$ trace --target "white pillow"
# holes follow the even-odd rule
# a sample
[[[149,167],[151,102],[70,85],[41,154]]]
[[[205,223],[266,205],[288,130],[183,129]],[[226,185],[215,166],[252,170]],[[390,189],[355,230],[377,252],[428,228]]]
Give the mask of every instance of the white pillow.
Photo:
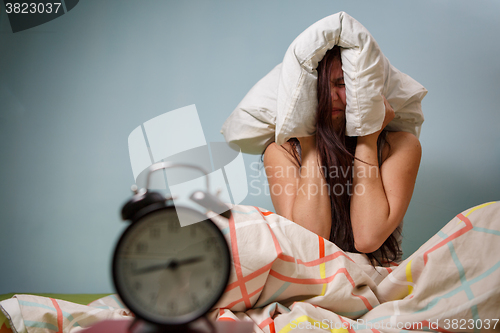
[[[239,104],[223,125],[221,132],[228,143],[233,143],[240,147],[242,152],[250,154],[261,154],[267,145],[275,141],[276,105],[276,99],[282,63],[275,67],[263,78],[255,84]]]
[[[341,53],[346,89],[346,133],[350,136],[360,136],[370,134],[379,130],[383,122],[385,111],[382,94],[386,97],[396,113],[395,119],[387,126],[387,130],[411,132],[418,137],[424,119],[421,109],[421,101],[428,91],[423,86],[391,65],[367,30],[361,24],[344,12],[339,12],[317,22],[308,28],[295,39],[286,52],[281,69],[279,65],[257,83],[245,97],[225,123],[222,130],[227,142],[235,142],[243,152],[260,154],[272,140],[281,145],[290,138],[307,136],[315,133],[315,119],[317,104],[317,74],[316,67],[327,51],[335,45],[342,47]]]

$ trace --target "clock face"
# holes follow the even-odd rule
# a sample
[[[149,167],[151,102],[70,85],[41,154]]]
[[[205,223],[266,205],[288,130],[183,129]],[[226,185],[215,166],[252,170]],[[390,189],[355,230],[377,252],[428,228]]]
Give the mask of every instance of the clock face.
[[[163,325],[183,324],[191,321],[203,315],[215,305],[226,287],[230,271],[230,256],[226,241],[217,226],[197,212],[188,208],[177,207],[183,215],[201,221],[181,228],[176,210],[172,207],[167,207],[144,216],[128,227],[120,239],[113,258],[113,278],[118,293],[124,302],[135,315],[150,322]]]

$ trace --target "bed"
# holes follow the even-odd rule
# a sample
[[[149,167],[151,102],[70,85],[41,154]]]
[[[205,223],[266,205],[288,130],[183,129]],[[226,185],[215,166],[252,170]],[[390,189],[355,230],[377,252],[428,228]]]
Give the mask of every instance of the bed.
[[[97,300],[105,297],[111,294],[50,294],[52,293],[41,294],[31,294],[32,296],[37,297],[41,297],[51,299],[55,299],[65,301],[76,304],[83,305],[87,305]],[[8,319],[4,313],[0,310],[0,333],[8,333],[12,332],[11,325]],[[0,302],[6,300],[10,299],[19,293],[0,294]]]
[[[216,222],[226,236],[233,255],[232,274],[224,295],[208,316],[215,321],[252,321],[255,332],[297,332],[314,330],[329,332],[395,332],[410,331],[471,332],[500,331],[500,256],[500,202],[490,202],[469,209],[459,214],[418,250],[400,264],[389,263],[385,266],[372,266],[363,255],[343,252],[337,246],[294,223],[269,211],[257,207],[237,205],[232,208],[233,216],[230,220],[215,217]],[[82,298],[65,295],[69,301],[58,300],[59,296],[17,295],[9,301],[18,306],[17,310],[6,309],[5,300],[0,303],[5,314],[11,320],[0,319],[0,332],[22,331],[21,325],[29,332],[76,332],[100,320],[114,318],[132,318],[130,313],[115,295],[88,295]]]

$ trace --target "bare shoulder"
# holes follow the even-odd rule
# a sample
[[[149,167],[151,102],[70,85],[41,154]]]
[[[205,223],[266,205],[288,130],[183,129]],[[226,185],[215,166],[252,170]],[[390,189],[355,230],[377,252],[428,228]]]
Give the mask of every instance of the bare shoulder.
[[[411,133],[401,131],[397,132],[388,132],[387,137],[387,142],[389,143],[391,151],[394,150],[401,151],[405,151],[409,153],[412,152],[419,155],[421,154],[421,147],[419,139]]]
[[[388,132],[386,137],[388,145],[383,148],[382,159],[384,164],[390,160],[395,162],[399,161],[399,163],[403,162],[413,164],[417,166],[417,171],[421,158],[422,150],[420,142],[416,136],[407,132],[400,131],[398,132]]]
[[[264,153],[264,164],[270,166],[277,165],[281,165],[285,164],[288,165],[292,164],[298,166],[296,161],[294,157],[294,147],[288,142],[284,143],[282,146],[278,145],[273,141],[266,149]]]
[[[420,146],[420,142],[418,138],[413,134],[408,132],[400,131],[396,131],[398,132],[388,132],[387,135],[387,139],[390,144],[394,144],[395,145],[401,143],[405,145],[411,145],[411,144]]]

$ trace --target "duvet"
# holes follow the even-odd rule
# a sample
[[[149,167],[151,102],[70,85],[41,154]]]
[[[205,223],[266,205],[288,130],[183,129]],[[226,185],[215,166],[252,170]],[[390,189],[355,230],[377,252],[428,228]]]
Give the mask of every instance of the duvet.
[[[232,253],[233,261],[232,274],[224,295],[208,316],[215,321],[252,321],[255,332],[401,332],[408,331],[473,332],[500,331],[500,202],[490,202],[467,210],[457,215],[417,251],[398,265],[393,263],[383,267],[373,267],[363,255],[343,252],[337,246],[294,223],[269,211],[257,207],[236,205],[232,209],[233,215],[230,220],[215,216],[214,219],[225,235]],[[104,297],[86,306],[49,298],[17,294],[14,298],[0,302],[0,306],[9,322],[0,328],[0,332],[77,332],[100,320],[114,318],[132,318],[130,313],[115,295]]]

